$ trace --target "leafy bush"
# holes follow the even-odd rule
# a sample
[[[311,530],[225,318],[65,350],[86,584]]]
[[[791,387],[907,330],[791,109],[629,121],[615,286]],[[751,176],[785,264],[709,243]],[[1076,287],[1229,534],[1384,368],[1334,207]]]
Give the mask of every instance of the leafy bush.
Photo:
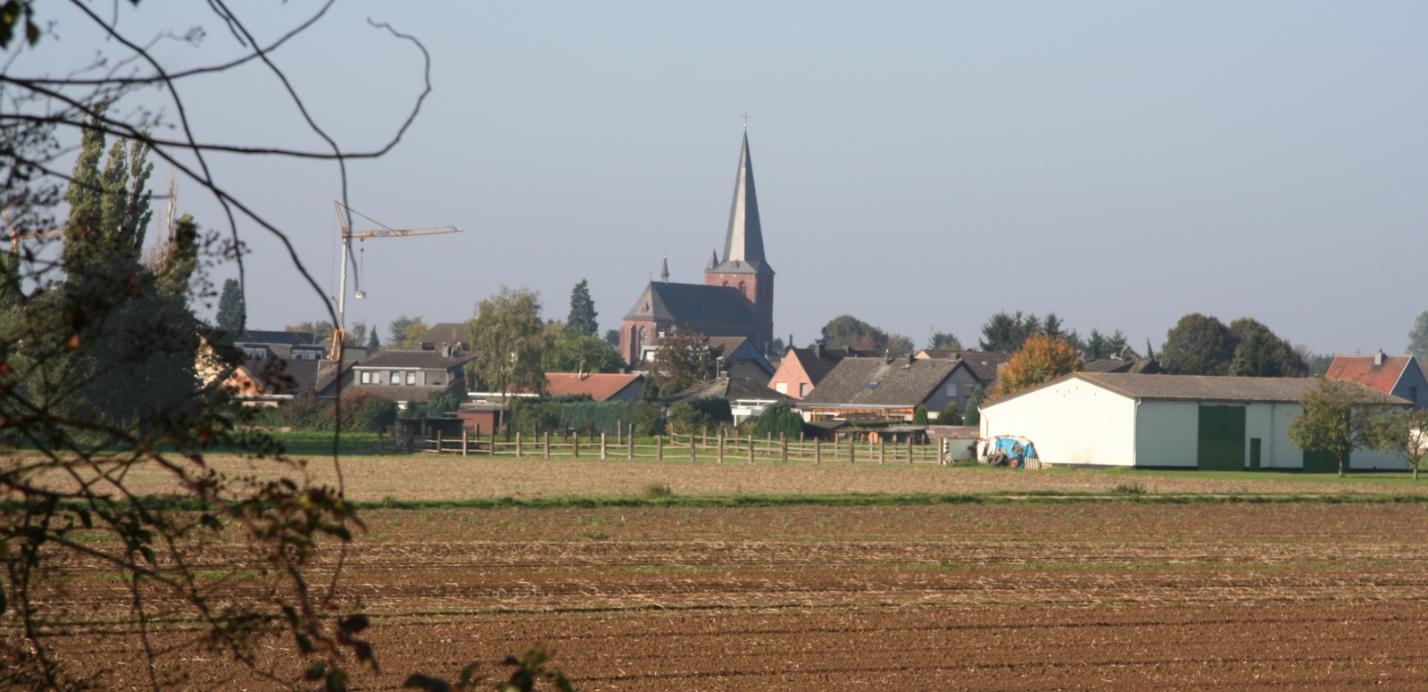
[[[803,420],[801,415],[788,404],[780,403],[767,407],[757,419],[753,432],[756,437],[772,437],[777,438],[781,433],[789,439],[798,440],[803,429]]]
[[[584,430],[593,428],[594,432],[615,435],[617,427],[634,424],[636,435],[647,436],[662,433],[664,429],[663,411],[659,405],[648,402],[595,402],[586,397],[563,397],[543,400],[519,400],[512,406],[511,417],[512,429],[531,434],[543,431]]]
[[[723,424],[732,423],[732,413],[727,399],[718,397],[703,397],[676,403],[669,411],[668,422],[676,431],[685,434],[691,434],[702,431],[706,428],[713,429]]]
[[[956,401],[952,399],[940,413],[937,422],[940,425],[962,425],[962,416],[957,408]]]
[[[922,403],[915,405],[912,423],[920,425],[927,425],[929,422],[927,409]]]
[[[376,432],[390,429],[395,423],[397,416],[397,406],[395,402],[374,397],[364,397],[357,412],[357,424],[356,429],[369,432]]]

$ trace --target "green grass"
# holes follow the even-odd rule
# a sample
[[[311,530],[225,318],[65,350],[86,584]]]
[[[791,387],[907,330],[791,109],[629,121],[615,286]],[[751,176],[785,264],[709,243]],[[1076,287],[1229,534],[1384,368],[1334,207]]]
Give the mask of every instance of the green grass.
[[[1331,483],[1349,483],[1353,484],[1376,483],[1415,484],[1410,471],[1357,471],[1340,478],[1335,472],[1316,473],[1293,470],[1233,470],[1227,471],[1184,469],[1124,468],[1086,468],[1052,467],[1038,471],[1048,473],[1085,473],[1135,477],[1251,481],[1309,481]]]
[[[762,494],[676,495],[660,497],[634,496],[517,498],[512,497],[422,501],[390,500],[352,503],[359,509],[388,509],[411,510],[440,509],[540,509],[641,508],[779,507],[796,506],[848,507],[865,506],[925,506],[929,505],[1041,503],[1048,504],[1105,503],[1134,504],[1254,504],[1287,503],[1360,504],[1428,503],[1428,497],[1420,495],[1356,494],[1330,495],[1265,494],[1245,493],[1209,494],[1172,493],[1141,494],[1042,491],[1031,493],[1006,492],[965,494],[908,493],[846,494]]]
[[[286,453],[291,456],[326,456],[332,453],[333,433],[329,431],[314,431],[301,430],[285,432],[268,433],[276,442],[282,445]],[[378,455],[377,433],[344,431],[340,437],[339,453],[346,456]],[[386,436],[383,455],[394,455],[390,436]],[[228,451],[239,453],[245,450],[220,448],[215,450],[219,452]]]

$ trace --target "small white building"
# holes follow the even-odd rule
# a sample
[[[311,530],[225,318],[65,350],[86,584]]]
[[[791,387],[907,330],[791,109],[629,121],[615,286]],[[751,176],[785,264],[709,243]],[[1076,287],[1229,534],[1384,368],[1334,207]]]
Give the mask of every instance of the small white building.
[[[1331,454],[1301,451],[1288,440],[1288,427],[1302,411],[1302,398],[1317,387],[1320,380],[1305,378],[1269,378],[1078,372],[981,407],[981,435],[985,438],[1003,435],[1028,437],[1044,464],[1219,469],[1297,469],[1327,471],[1338,468]],[[1371,450],[1356,450],[1349,461],[1352,469],[1405,469],[1406,463],[1395,456]],[[1364,387],[1366,400],[1390,406],[1406,406],[1410,402]]]

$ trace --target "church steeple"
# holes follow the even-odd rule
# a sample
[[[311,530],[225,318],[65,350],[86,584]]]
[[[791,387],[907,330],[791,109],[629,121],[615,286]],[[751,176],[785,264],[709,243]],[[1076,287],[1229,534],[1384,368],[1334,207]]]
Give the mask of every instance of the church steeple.
[[[773,274],[772,270],[765,257],[753,170],[747,133],[746,129],[743,138],[738,170],[733,196],[722,261],[717,266],[708,270],[726,273]]]
[[[669,281],[670,275],[667,258],[667,255],[662,261],[662,268],[660,276],[661,282],[668,283]]]

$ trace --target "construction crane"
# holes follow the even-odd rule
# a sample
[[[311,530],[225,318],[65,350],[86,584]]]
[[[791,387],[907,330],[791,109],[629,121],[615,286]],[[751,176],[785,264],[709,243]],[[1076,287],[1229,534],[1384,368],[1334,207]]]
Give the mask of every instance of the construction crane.
[[[345,302],[347,290],[347,277],[349,263],[356,269],[352,254],[351,243],[354,238],[360,242],[373,238],[397,238],[456,233],[463,230],[454,226],[445,226],[409,229],[394,229],[343,205],[339,200],[334,202],[340,229],[341,244],[340,255],[339,290],[335,300],[337,323],[334,329],[332,343],[333,359],[337,357],[338,347],[345,338]],[[380,230],[352,231],[348,212],[362,217],[382,227]],[[361,290],[359,275],[354,297],[360,299],[365,298],[365,291]]]

